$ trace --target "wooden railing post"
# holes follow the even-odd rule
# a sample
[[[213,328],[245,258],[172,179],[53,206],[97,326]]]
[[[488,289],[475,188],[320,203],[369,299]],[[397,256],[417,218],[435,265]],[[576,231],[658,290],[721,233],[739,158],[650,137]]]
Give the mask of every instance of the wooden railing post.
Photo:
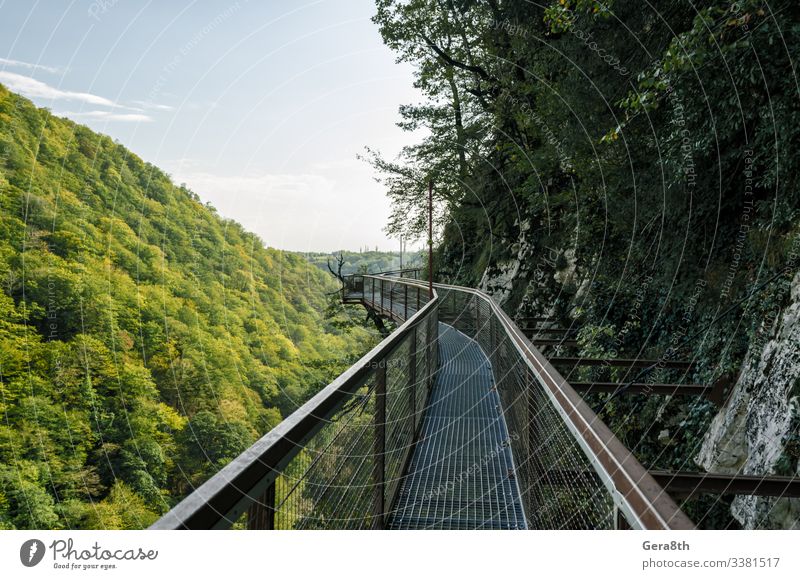
[[[373,486],[374,491],[373,502],[373,528],[378,529],[385,529],[385,442],[386,410],[386,358],[379,361],[376,373],[374,429],[375,433],[374,441]]]
[[[273,530],[275,526],[275,484],[274,481],[266,490],[259,500],[255,502],[249,507],[247,517],[247,529],[252,530]]]

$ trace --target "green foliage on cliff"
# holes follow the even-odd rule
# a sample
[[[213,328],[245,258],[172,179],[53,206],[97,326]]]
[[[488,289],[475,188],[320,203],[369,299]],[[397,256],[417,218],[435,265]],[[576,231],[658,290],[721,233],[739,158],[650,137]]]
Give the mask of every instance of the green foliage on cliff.
[[[417,69],[416,85],[426,97],[421,104],[401,107],[405,128],[427,128],[428,136],[390,161],[371,151],[371,162],[381,171],[395,209],[390,225],[394,233],[419,234],[425,227],[425,187],[431,178],[436,184],[440,238],[436,276],[469,285],[494,277],[507,262],[519,262],[505,308],[530,315],[553,314],[582,326],[584,352],[598,355],[697,358],[700,371],[682,379],[703,383],[737,369],[747,349],[786,303],[788,276],[757,292],[704,334],[684,340],[780,269],[798,270],[800,194],[800,105],[795,64],[800,56],[800,7],[793,1],[670,0],[653,6],[634,1],[552,0],[544,2],[377,0],[377,22],[386,44]],[[622,396],[613,400],[595,400],[611,425],[646,464],[666,468],[694,468],[692,461],[713,410],[707,402]],[[669,443],[657,440],[661,429],[669,430]]]
[[[173,185],[168,176],[105,136],[52,115],[0,86],[0,449],[0,528],[143,528],[282,419],[357,358],[375,338],[362,327],[345,332],[324,317],[328,293],[338,289],[333,277],[308,264],[300,255],[264,248],[261,241],[233,221],[225,220],[190,191]]]

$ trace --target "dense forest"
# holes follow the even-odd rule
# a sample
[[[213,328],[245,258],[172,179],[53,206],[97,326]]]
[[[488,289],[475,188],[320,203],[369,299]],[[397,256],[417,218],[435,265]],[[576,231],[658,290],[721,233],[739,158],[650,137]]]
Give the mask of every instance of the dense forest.
[[[618,0],[549,0],[542,2],[491,0],[378,0],[375,22],[400,61],[413,63],[422,101],[401,107],[401,128],[426,130],[428,135],[393,160],[369,149],[369,160],[380,172],[395,207],[388,230],[394,235],[425,236],[427,181],[435,183],[437,231],[435,277],[491,291],[511,314],[554,316],[579,331],[580,354],[596,356],[694,359],[699,365],[685,380],[705,384],[729,374],[734,382],[749,350],[757,366],[762,347],[779,335],[792,336],[779,317],[797,290],[789,290],[800,256],[800,158],[800,95],[795,65],[800,55],[800,4],[794,1],[670,0],[653,4]],[[763,364],[753,383],[740,383],[742,404],[720,418],[734,425],[725,466],[729,472],[789,474],[798,473],[800,422],[797,347],[790,338],[779,374],[769,375],[773,362]],[[602,417],[648,468],[694,470],[704,435],[718,409],[704,399],[624,396],[592,400]],[[728,510],[730,498],[711,497],[705,502],[684,505],[700,526],[736,526]],[[739,514],[741,524],[791,526],[790,507]],[[621,379],[603,367],[594,379]],[[755,415],[760,398],[772,404]]]
[[[309,264],[302,255],[267,249],[257,237],[200,202],[193,192],[173,184],[167,175],[105,136],[50,113],[0,86],[0,443],[0,528],[143,528],[182,498],[352,363],[375,341],[376,332],[324,315],[337,284],[332,276]]]

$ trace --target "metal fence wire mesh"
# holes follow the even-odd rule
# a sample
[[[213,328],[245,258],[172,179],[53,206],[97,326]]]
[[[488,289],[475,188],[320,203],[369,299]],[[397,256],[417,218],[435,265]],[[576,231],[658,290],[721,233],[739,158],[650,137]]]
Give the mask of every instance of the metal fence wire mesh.
[[[385,358],[368,362],[369,375],[363,386],[349,396],[338,411],[305,443],[299,446],[297,453],[282,470],[275,481],[274,529],[355,529],[380,528],[398,492],[421,420],[436,359],[436,309],[434,308],[412,328]],[[344,291],[347,296],[363,299],[367,305],[383,313],[393,312],[399,321],[411,316],[429,301],[424,288],[373,278],[347,278]],[[385,418],[379,421],[382,405]]]
[[[275,482],[275,529],[359,529],[372,527],[372,477],[374,462],[374,445],[375,383],[371,380],[353,396],[299,452],[289,463]]]
[[[248,528],[303,529],[614,529],[622,514],[633,525],[647,528],[692,528],[691,523],[652,480],[637,487],[647,474],[630,453],[593,414],[487,296],[470,289],[437,285],[437,299],[431,304],[427,285],[418,281],[367,275],[346,277],[341,294],[344,303],[359,303],[397,324],[397,328],[373,350],[158,521],[154,528],[220,528],[246,518]],[[399,275],[413,277],[417,273],[402,271]],[[678,516],[676,527],[666,521]]]

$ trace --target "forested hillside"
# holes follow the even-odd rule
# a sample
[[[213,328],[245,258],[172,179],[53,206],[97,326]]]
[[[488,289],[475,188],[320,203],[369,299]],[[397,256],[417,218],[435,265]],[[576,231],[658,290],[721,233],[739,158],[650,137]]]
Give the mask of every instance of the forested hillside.
[[[556,316],[563,325],[580,328],[580,353],[599,357],[690,358],[700,365],[685,381],[706,384],[727,375],[735,384],[733,397],[720,409],[703,399],[644,396],[596,397],[591,400],[602,416],[648,467],[681,470],[704,468],[749,474],[797,474],[800,454],[800,358],[797,347],[800,277],[789,287],[800,266],[800,96],[795,64],[800,56],[800,5],[793,1],[672,0],[653,4],[624,0],[549,0],[542,2],[487,0],[377,0],[377,22],[385,42],[402,60],[415,64],[423,102],[401,107],[404,129],[427,128],[429,135],[394,161],[370,150],[371,163],[381,171],[394,205],[390,231],[412,237],[426,231],[426,182],[435,181],[438,231],[435,277],[484,288],[512,314]],[[713,497],[684,506],[700,526],[792,527],[800,524],[797,500],[736,499]],[[593,379],[622,379],[604,368]]]
[[[261,241],[232,221],[222,219],[189,190],[174,186],[168,176],[105,136],[50,114],[0,86],[0,447],[0,528],[143,528],[259,437],[355,360],[375,339],[362,326],[346,330],[324,316],[329,293],[337,289],[334,279],[296,254],[264,248]]]

